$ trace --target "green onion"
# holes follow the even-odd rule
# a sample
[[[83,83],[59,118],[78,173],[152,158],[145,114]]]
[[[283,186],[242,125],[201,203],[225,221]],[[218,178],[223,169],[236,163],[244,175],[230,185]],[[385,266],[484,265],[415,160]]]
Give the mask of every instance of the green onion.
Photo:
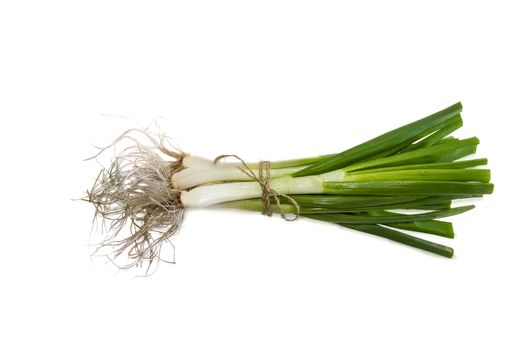
[[[386,225],[390,227],[431,234],[449,238],[454,238],[454,232],[452,223],[436,220],[430,220],[426,221],[421,221],[401,223],[390,223]]]
[[[428,213],[407,215],[401,214],[389,213],[385,215],[359,215],[351,213],[345,214],[310,214],[304,216],[314,219],[341,224],[382,224],[395,223],[412,222],[429,220],[456,215],[463,213],[474,208],[474,205],[469,205],[446,210],[433,211]]]
[[[406,181],[401,180],[397,181],[377,181],[355,182],[323,182],[324,189],[322,193],[332,194],[363,195],[412,195],[416,194],[421,195],[476,195],[491,194],[493,191],[493,184],[474,182],[450,181]]]
[[[351,174],[363,174],[387,171],[411,170],[418,169],[426,170],[433,169],[464,169],[478,166],[483,165],[487,165],[488,161],[485,157],[481,159],[475,159],[471,160],[461,161],[442,163],[434,163],[416,164],[410,165],[389,167],[383,168],[378,168],[367,170],[352,171]]]
[[[342,226],[389,239],[400,243],[443,256],[448,258],[452,258],[454,253],[453,249],[447,246],[422,239],[402,232],[378,225],[366,225],[344,224],[340,224]]]
[[[474,137],[461,140],[449,135],[463,125],[462,106],[460,102],[427,117],[401,127],[339,153],[265,163],[246,163],[236,156],[225,162],[217,162],[171,150],[147,132],[141,132],[151,144],[147,146],[140,144],[126,132],[117,141],[129,138],[134,142],[121,152],[107,169],[102,171],[86,199],[94,205],[99,216],[108,221],[110,237],[104,244],[114,249],[115,256],[127,256],[136,264],[159,259],[161,246],[180,229],[184,211],[196,207],[252,211],[281,213],[285,218],[296,216],[335,224],[381,237],[447,257],[453,257],[452,248],[413,236],[400,230],[416,232],[450,238],[455,237],[452,224],[437,219],[461,214],[474,208],[473,204],[454,208],[454,200],[475,198],[492,193],[495,186],[490,182],[490,170],[478,167],[488,165],[485,158],[465,160],[461,158],[475,154],[480,140]],[[125,230],[129,231],[127,238],[121,236]]]
[[[464,157],[471,154],[475,153],[477,145],[480,141],[476,138],[469,138],[471,139],[459,140],[457,141],[453,140],[444,144],[429,147],[378,159],[376,159],[351,165],[345,168],[346,172],[375,168],[426,163],[450,162]]]
[[[490,170],[486,169],[434,169],[430,170],[424,169],[418,170],[409,170],[387,171],[377,173],[357,174],[348,174],[345,178],[345,182],[381,181],[392,181],[401,180],[405,181],[410,180],[416,181],[420,180],[431,181],[473,181],[484,182],[486,183],[490,181]]]
[[[386,133],[371,140],[349,149],[345,151],[322,160],[294,174],[293,176],[303,176],[319,174],[342,168],[348,165],[393,148],[408,141],[415,141],[425,136],[430,132],[435,131],[435,127],[456,116],[462,109],[462,104],[459,102],[441,111],[422,119]]]

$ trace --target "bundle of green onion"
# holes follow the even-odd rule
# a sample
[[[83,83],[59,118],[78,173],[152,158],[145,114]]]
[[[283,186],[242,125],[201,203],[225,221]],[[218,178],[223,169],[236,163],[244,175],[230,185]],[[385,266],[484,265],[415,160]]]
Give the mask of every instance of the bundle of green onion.
[[[413,236],[405,231],[419,232],[451,238],[455,235],[452,224],[438,219],[460,214],[475,207],[470,205],[451,208],[454,199],[481,197],[494,191],[490,179],[490,170],[476,167],[488,164],[486,159],[459,160],[475,153],[479,140],[475,137],[461,140],[448,135],[462,126],[461,103],[457,103],[432,115],[396,129],[340,153],[309,158],[264,163],[264,173],[261,163],[229,162],[216,162],[172,150],[148,137],[155,145],[147,147],[137,142],[132,147],[128,147],[114,159],[110,168],[101,172],[87,198],[97,208],[97,214],[110,222],[110,237],[102,245],[113,247],[113,254],[118,256],[125,252],[132,262],[130,266],[145,260],[150,262],[159,258],[160,248],[179,229],[185,209],[194,207],[227,208],[265,212],[279,212],[286,218],[297,216],[334,223],[349,228],[379,236],[447,257],[453,257],[452,248]],[[121,238],[123,229],[128,232],[128,237]],[[125,138],[134,139],[125,134],[119,141]]]

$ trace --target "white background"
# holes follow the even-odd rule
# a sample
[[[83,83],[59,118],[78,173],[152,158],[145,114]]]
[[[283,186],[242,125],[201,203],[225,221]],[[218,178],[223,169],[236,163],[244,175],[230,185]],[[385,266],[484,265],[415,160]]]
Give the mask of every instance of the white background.
[[[3,1],[0,5],[1,218],[0,347],[4,349],[52,348],[57,349],[360,349],[525,348],[524,232],[522,227],[524,94],[525,90],[524,14],[518,2],[402,1],[279,1],[187,1],[183,2],[89,1]],[[293,224],[255,214],[233,212],[189,211],[182,231],[175,239],[177,264],[161,266],[151,278],[138,278],[135,272],[120,272],[102,259],[91,260],[87,245],[100,239],[98,231],[90,235],[92,207],[73,199],[81,197],[96,175],[100,165],[82,160],[135,123],[145,126],[159,116],[166,131],[185,151],[209,157],[233,152],[249,160],[289,158],[335,152],[443,108],[459,100],[463,101],[465,126],[457,135],[481,138],[478,155],[489,158],[496,187],[494,195],[483,199],[475,210],[453,219],[458,237],[452,241],[435,239],[456,248],[455,259],[445,259],[365,234],[305,220]]]

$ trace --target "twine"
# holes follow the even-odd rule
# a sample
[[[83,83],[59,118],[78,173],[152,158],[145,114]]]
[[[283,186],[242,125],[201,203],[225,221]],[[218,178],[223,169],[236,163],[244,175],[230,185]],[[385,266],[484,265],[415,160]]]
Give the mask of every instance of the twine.
[[[233,157],[240,161],[243,167],[238,167],[243,173],[254,180],[260,185],[262,193],[261,198],[263,205],[262,215],[272,216],[273,212],[272,205],[272,199],[276,202],[277,208],[278,206],[282,218],[287,221],[296,221],[300,214],[300,208],[297,202],[288,195],[279,193],[270,187],[270,183],[271,175],[270,177],[271,166],[270,161],[261,161],[259,164],[259,168],[258,175],[255,174],[253,170],[249,168],[245,161],[236,155],[221,155],[214,159],[214,165],[222,159]],[[281,203],[281,198],[284,198],[295,207],[295,212],[292,218],[288,217]]]

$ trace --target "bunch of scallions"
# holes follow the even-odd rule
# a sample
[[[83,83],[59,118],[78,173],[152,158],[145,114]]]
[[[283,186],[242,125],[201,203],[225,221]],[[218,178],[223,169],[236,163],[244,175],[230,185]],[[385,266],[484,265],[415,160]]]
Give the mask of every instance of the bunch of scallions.
[[[477,138],[458,139],[449,135],[462,126],[460,102],[427,117],[388,132],[340,153],[306,158],[271,162],[247,163],[237,156],[222,156],[214,161],[190,155],[166,144],[164,137],[141,130],[129,130],[113,142],[115,153],[110,166],[101,171],[85,199],[96,207],[95,217],[102,217],[107,236],[97,249],[116,259],[123,256],[126,262],[120,267],[128,267],[162,260],[161,249],[180,228],[186,209],[197,207],[238,209],[266,213],[278,213],[287,220],[302,218],[323,221],[382,237],[449,258],[453,256],[453,248],[411,235],[410,231],[451,238],[455,237],[452,224],[438,219],[460,214],[473,209],[473,205],[452,207],[452,200],[479,197],[493,192],[489,170],[479,167],[487,164],[487,158],[460,160],[474,154],[479,142]],[[125,141],[132,143],[117,152],[116,145]],[[139,141],[139,135],[147,141]]]

